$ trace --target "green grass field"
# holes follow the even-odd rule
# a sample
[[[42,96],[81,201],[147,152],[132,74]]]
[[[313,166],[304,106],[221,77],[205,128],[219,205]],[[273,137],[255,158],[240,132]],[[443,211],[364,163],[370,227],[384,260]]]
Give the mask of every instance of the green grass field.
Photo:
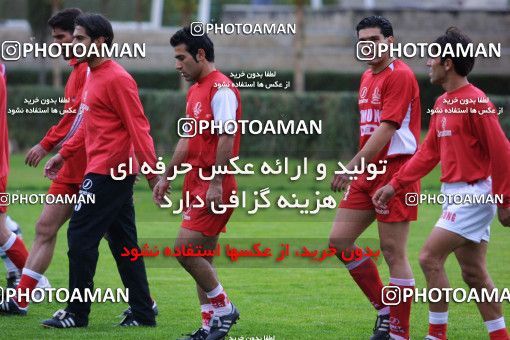
[[[232,337],[260,337],[271,335],[279,339],[368,339],[376,316],[374,310],[344,268],[315,268],[311,266],[299,268],[276,268],[268,262],[266,268],[230,268],[226,266],[218,270],[221,282],[241,312],[241,319],[231,332]],[[125,308],[125,304],[93,304],[88,329],[54,330],[42,329],[39,323],[64,305],[44,303],[31,305],[28,317],[0,317],[0,333],[3,339],[49,339],[53,338],[114,339],[148,338],[173,339],[199,326],[199,310],[193,279],[174,263],[165,268],[148,268],[148,276],[152,294],[159,306],[158,328],[122,329],[114,325],[120,320],[116,317]],[[274,208],[262,214],[249,217],[236,213],[229,224],[228,237],[255,240],[266,238],[290,239],[327,238],[335,210],[323,212],[317,217],[301,217],[294,212],[280,211]],[[170,239],[176,236],[180,222],[180,216],[169,216],[169,212],[153,205],[147,183],[143,180],[136,184],[135,202],[139,238],[156,239]],[[449,339],[487,339],[486,329],[474,303],[455,304],[450,303]],[[494,221],[488,259],[489,270],[497,286],[501,288],[510,286],[510,272],[504,259],[509,257],[510,232]],[[419,220],[412,224],[409,242],[409,256],[418,287],[425,287],[425,281],[418,263],[418,252],[440,213],[440,206],[421,206],[419,212]],[[42,177],[42,163],[36,170],[23,165],[23,155],[14,155],[11,159],[11,173],[9,179],[9,191],[44,193],[50,182]],[[308,194],[316,190],[328,193],[329,179],[319,183],[309,180],[292,184],[279,177],[266,178],[239,178],[239,187],[254,190],[266,187],[288,193],[292,192]],[[66,226],[61,231],[53,261],[46,274],[54,287],[68,287],[68,272]],[[114,262],[106,243],[102,241],[95,283],[97,288],[122,287]],[[30,248],[34,234],[34,225],[41,211],[41,205],[10,205],[9,214],[22,226],[24,238]],[[422,339],[428,329],[428,305],[416,302],[412,307],[411,338]],[[447,260],[447,269],[452,287],[464,287],[455,257]],[[439,172],[437,168],[422,181],[422,190],[437,192],[439,188]],[[377,229],[373,225],[364,233],[363,238],[377,238]],[[388,271],[383,263],[379,267],[383,282],[388,282]],[[504,304],[505,316],[510,320],[510,307]],[[176,185],[175,192],[181,188]]]

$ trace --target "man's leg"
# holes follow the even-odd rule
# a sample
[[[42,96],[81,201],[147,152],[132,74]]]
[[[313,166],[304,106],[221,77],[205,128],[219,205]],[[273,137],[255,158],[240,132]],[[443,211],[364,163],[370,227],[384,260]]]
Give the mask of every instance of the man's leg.
[[[476,289],[480,297],[482,289],[486,289],[489,294],[496,288],[487,270],[486,262],[487,242],[483,241],[481,243],[469,242],[455,250],[455,255],[458,261],[462,271],[462,276],[466,284],[472,289]],[[502,312],[501,303],[494,301],[492,302],[478,302],[477,306],[487,327],[491,340],[508,340],[509,337]]]
[[[435,227],[432,231],[425,243],[420,253],[419,261],[427,282],[427,289],[437,288],[441,289],[450,287],[449,281],[444,268],[444,264],[448,256],[456,249],[466,244],[467,240],[457,234],[439,227]],[[429,302],[429,336],[442,340],[446,338],[448,314],[448,304],[443,296],[442,301],[434,302]],[[432,297],[436,300],[438,297]]]
[[[36,233],[34,242],[23,271],[21,279],[17,288],[24,292],[27,290],[33,290],[36,286],[51,262],[53,255],[57,238],[57,233],[60,228],[70,217],[73,210],[73,206],[69,204],[61,204],[49,205],[45,204],[42,212],[36,224]],[[26,308],[29,302],[28,299],[22,297],[17,300],[18,307]]]
[[[101,240],[117,216],[124,204],[125,200],[122,196],[126,191],[126,181],[116,181],[107,175],[87,174],[84,179],[88,185],[87,193],[95,195],[95,203],[77,205],[70,220],[67,236],[68,240],[69,276],[69,289],[72,294],[76,289],[83,295],[86,289],[93,290],[94,286],[93,280],[95,273],[99,254],[98,247]],[[70,301],[67,306],[66,311],[75,315],[78,320],[87,325],[91,302]],[[51,320],[47,320],[42,324],[51,324]]]
[[[390,286],[397,286],[401,289],[409,288],[414,289],[415,283],[407,255],[407,242],[409,230],[409,222],[395,222],[391,223],[383,222],[378,222],[378,226],[382,253],[389,268],[390,276]],[[390,333],[391,337],[398,340],[409,339],[409,324],[412,300],[403,301],[397,305],[390,306]]]
[[[213,307],[209,300],[205,291],[197,284],[196,286],[197,290],[197,294],[200,305],[201,311],[201,319],[202,321],[201,328],[208,332],[210,331],[210,327],[209,323],[214,314]],[[215,248],[218,241],[218,236],[209,238],[207,241],[211,241],[207,243],[203,248],[212,250]],[[217,273],[213,264],[213,257],[204,257],[211,265],[215,275],[217,281],[218,279]]]
[[[14,264],[18,268],[22,268],[25,266],[26,260],[28,256],[28,251],[24,243],[21,238],[11,231],[6,225],[6,213],[0,212],[0,248],[5,252],[7,256]]]
[[[0,256],[5,266],[8,273],[18,272],[22,271],[14,265],[14,264],[0,248]],[[17,236],[22,237],[21,234],[21,229],[18,224],[7,215],[6,217],[6,221],[5,223],[8,229],[15,233]]]
[[[373,210],[357,210],[340,208],[337,212],[329,238],[330,245],[337,249],[337,255],[340,260],[344,261],[340,255],[342,250],[355,248],[355,241],[362,233],[375,219],[375,214]],[[375,262],[369,257],[361,258],[363,259],[351,261],[345,264],[351,276],[363,292],[380,315],[389,314],[389,310],[382,303],[381,294],[381,290],[383,286]]]
[[[213,315],[211,330],[207,339],[218,339],[224,337],[238,318],[238,312],[229,299],[227,294],[218,280],[216,272],[210,260],[204,257],[192,257],[182,256],[177,258],[180,263],[191,275],[195,280],[198,286],[206,293],[207,303],[212,305]],[[191,243],[194,247],[198,245],[203,247],[214,248],[217,241],[217,236],[204,236],[201,232],[195,231],[181,227],[175,246],[178,247],[186,246]]]
[[[208,335],[211,329],[210,324],[211,319],[214,315],[214,309],[207,295],[206,291],[203,290],[197,282],[196,286],[197,294],[200,306],[201,318],[201,326],[181,339],[205,339]],[[210,237],[204,240],[205,243],[203,247],[204,250],[215,250],[219,236],[218,236]],[[202,257],[210,263],[214,272],[217,281],[219,281],[218,278],[217,273],[214,267],[213,262],[214,257]],[[186,244],[192,243],[196,240],[190,240],[186,241],[184,239],[180,242]]]
[[[130,257],[120,256],[124,251],[124,247],[131,249],[135,248],[139,251],[135,221],[135,213],[131,197],[128,197],[118,216],[109,229],[107,234],[107,238],[111,252],[115,259],[120,276],[124,285],[129,291],[129,302],[133,316],[138,324],[152,326],[156,324],[155,319],[155,314],[152,308],[153,302],[150,295],[145,266],[142,256],[135,261],[131,261]]]
[[[18,284],[21,277],[21,269],[17,268],[14,264],[0,248],[0,257],[4,263],[6,270],[7,288],[16,288],[17,284]],[[21,229],[18,224],[7,215],[6,218],[6,227],[13,232],[18,236],[22,238],[22,233]]]
[[[36,224],[36,232],[34,241],[25,267],[42,274],[46,271],[50,264],[53,256],[58,232],[62,225],[64,225],[71,217],[73,210],[73,205],[69,204],[56,204],[52,205],[44,205],[43,210]]]
[[[206,292],[210,292],[217,288],[219,284],[215,271],[210,261],[203,257],[192,257],[182,256],[177,258],[180,263],[191,275],[195,280],[197,284],[206,294],[209,302],[210,300]],[[181,228],[174,247],[179,247],[186,246],[191,243],[194,246],[198,245],[203,246],[215,241],[218,237],[208,237],[199,232],[184,228]]]

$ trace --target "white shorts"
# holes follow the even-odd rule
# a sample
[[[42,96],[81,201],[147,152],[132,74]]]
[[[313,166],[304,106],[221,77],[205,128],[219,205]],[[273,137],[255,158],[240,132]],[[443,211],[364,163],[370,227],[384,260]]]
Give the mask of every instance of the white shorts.
[[[471,204],[467,203],[455,204],[452,202],[446,202],[443,206],[442,214],[435,226],[448,230],[474,242],[479,243],[483,240],[488,242],[490,238],[490,225],[496,213],[496,204]],[[464,182],[448,183],[442,183],[441,192],[446,195],[454,195],[463,197],[467,195],[474,196],[484,196],[491,195],[492,191],[492,182],[490,177],[473,184],[468,184]]]

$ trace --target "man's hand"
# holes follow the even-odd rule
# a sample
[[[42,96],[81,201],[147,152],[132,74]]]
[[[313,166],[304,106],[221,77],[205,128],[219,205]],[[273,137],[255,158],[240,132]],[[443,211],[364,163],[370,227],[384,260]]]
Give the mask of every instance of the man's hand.
[[[170,181],[168,181],[165,177],[161,177],[157,176],[159,177],[154,177],[159,180],[158,181],[153,187],[153,201],[158,205],[164,203],[164,198],[165,194],[169,194],[170,192]],[[149,185],[151,186],[151,184],[149,181]]]
[[[212,204],[214,203],[215,208],[218,208],[222,201],[223,188],[222,187],[222,180],[221,180],[216,177],[211,181],[208,190],[206,194],[206,206],[207,206],[210,213],[213,213],[212,208]]]
[[[498,208],[498,218],[502,225],[506,227],[510,227],[510,207],[506,207],[508,208]]]
[[[156,185],[159,181],[160,180],[160,176],[156,176],[147,181],[151,190],[152,191],[153,191]],[[137,179],[135,179],[135,183],[137,180]],[[138,178],[138,174],[137,177]]]
[[[380,208],[386,208],[386,205],[395,194],[395,190],[394,189],[391,185],[387,184],[377,190],[372,198],[372,201],[375,207]]]
[[[57,153],[57,154],[48,160],[45,166],[44,172],[46,177],[52,180],[55,180],[58,172],[62,167],[64,163],[64,159],[61,155]]]
[[[26,155],[25,164],[36,168],[39,163],[48,153],[40,144],[36,144],[36,145],[32,147]]]
[[[346,190],[350,183],[349,177],[347,175],[343,174],[335,174],[331,183],[331,190],[334,192],[339,192],[343,190]]]

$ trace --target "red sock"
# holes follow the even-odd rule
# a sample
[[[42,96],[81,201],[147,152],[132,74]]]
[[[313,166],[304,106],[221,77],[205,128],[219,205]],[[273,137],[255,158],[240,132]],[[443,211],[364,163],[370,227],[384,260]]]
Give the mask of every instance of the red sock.
[[[430,324],[429,322],[429,328],[428,335],[435,337],[442,340],[446,340],[448,338],[446,337],[447,331],[447,324]]]
[[[372,305],[378,310],[384,307],[382,300],[382,293],[381,293],[383,286],[377,267],[372,259],[368,259],[349,271],[354,280],[363,292],[367,297]]]
[[[24,268],[26,261],[28,257],[28,251],[23,242],[21,238],[17,237],[15,241],[9,249],[5,251],[9,259],[13,262],[16,267],[20,269]]]
[[[405,301],[401,301],[399,304],[390,306],[390,335],[397,339],[409,339],[410,334],[409,329],[411,308],[412,302],[412,298],[409,298]],[[414,289],[414,279],[398,279],[390,278],[390,286],[399,286],[401,293],[405,289]]]
[[[18,292],[20,289],[22,293],[29,292],[30,292],[37,286],[38,282],[39,281],[27,275],[23,274],[17,287]],[[23,296],[19,298],[18,297],[17,302],[19,307],[23,308],[27,307],[29,303],[28,299],[24,296]]]
[[[509,340],[510,338],[509,334],[506,328],[502,328],[491,332],[489,333],[490,339],[491,340]]]

